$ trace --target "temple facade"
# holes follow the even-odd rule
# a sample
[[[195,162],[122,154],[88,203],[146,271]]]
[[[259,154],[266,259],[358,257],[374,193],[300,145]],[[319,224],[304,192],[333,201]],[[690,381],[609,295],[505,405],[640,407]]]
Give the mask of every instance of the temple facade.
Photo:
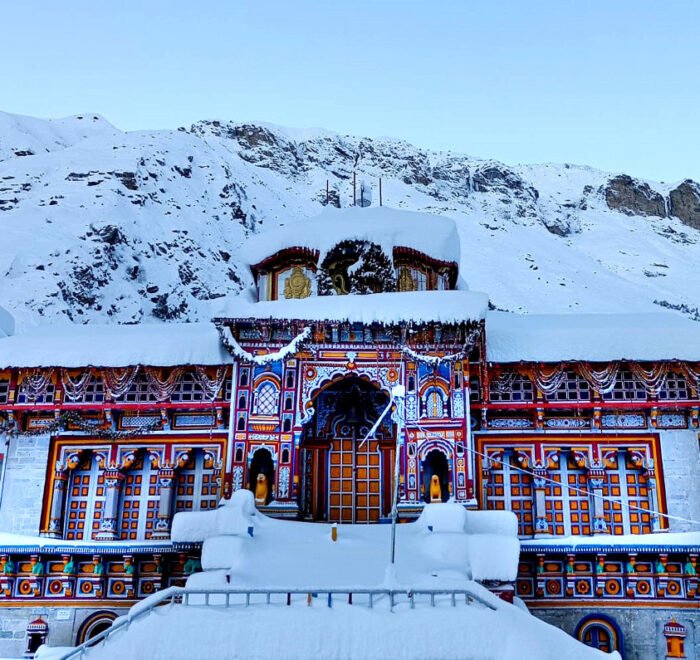
[[[700,545],[700,327],[674,314],[523,316],[491,310],[487,294],[471,291],[460,274],[461,246],[455,225],[445,218],[380,208],[334,210],[252,239],[247,251],[253,286],[212,313],[212,322],[166,325],[53,327],[18,333],[0,319],[0,655],[32,653],[47,636],[51,645],[72,645],[90,639],[135,602],[200,570],[198,544],[172,543],[169,530],[176,512],[212,509],[238,489],[251,489],[259,509],[272,516],[342,523],[387,523],[396,484],[400,521],[414,521],[426,502],[456,501],[468,509],[511,510],[517,515],[522,554],[517,582],[485,585],[507,600],[521,599],[533,613],[590,645],[631,658],[700,657],[700,597],[697,573]],[[400,464],[398,485],[392,477],[397,450]]]

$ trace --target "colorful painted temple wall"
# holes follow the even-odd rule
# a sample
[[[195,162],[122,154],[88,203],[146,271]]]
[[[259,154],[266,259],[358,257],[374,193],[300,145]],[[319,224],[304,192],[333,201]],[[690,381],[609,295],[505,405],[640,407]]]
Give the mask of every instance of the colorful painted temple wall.
[[[172,516],[179,511],[208,509],[240,487],[253,490],[259,507],[270,515],[311,520],[378,523],[388,518],[396,437],[396,421],[388,414],[371,439],[361,443],[386,405],[391,388],[400,383],[406,387],[405,433],[401,444],[400,515],[404,521],[417,517],[424,502],[452,498],[470,508],[515,511],[523,544],[515,593],[537,614],[591,644],[626,651],[628,658],[660,658],[682,646],[682,657],[698,657],[700,596],[697,576],[699,547],[675,540],[672,533],[694,530],[689,520],[700,520],[700,482],[698,365],[681,363],[634,364],[493,365],[485,363],[483,331],[466,354],[454,357],[476,327],[465,325],[412,328],[415,354],[405,352],[407,327],[315,324],[312,337],[288,358],[266,364],[239,360],[217,367],[15,370],[0,372],[0,530],[32,539],[0,536],[0,654],[24,651],[29,623],[43,616],[51,644],[74,644],[142,597],[166,585],[179,584],[198,567],[198,547],[175,546],[169,539]],[[291,324],[238,323],[231,330],[244,350],[259,357],[288,343],[302,329]],[[654,535],[654,542],[634,543],[634,535]],[[443,360],[423,360],[425,354],[444,355]]]

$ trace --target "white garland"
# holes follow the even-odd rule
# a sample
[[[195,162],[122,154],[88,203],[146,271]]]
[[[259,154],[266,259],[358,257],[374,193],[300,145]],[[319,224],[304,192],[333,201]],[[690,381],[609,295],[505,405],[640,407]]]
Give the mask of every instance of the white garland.
[[[282,360],[297,353],[302,343],[310,339],[312,335],[311,327],[305,327],[303,331],[296,336],[291,342],[277,351],[263,355],[255,356],[243,349],[234,337],[229,326],[219,326],[218,329],[223,343],[227,350],[233,357],[245,362],[263,366]]]
[[[462,360],[466,357],[468,351],[464,350],[457,353],[449,355],[441,356],[422,355],[407,346],[402,346],[401,349],[402,353],[412,360],[423,363],[435,366],[443,364],[447,364]]]

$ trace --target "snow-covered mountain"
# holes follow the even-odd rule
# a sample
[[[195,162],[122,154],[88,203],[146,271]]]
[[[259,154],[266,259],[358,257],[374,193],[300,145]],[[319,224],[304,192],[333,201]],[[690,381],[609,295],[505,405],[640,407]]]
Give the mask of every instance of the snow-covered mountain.
[[[242,263],[241,242],[251,233],[318,214],[326,203],[349,206],[353,198],[353,173],[370,188],[374,204],[378,203],[378,179],[382,176],[384,205],[447,215],[457,220],[462,242],[462,272],[472,288],[489,292],[494,307],[521,312],[612,311],[647,311],[670,307],[700,321],[697,293],[700,276],[700,186],[696,183],[662,184],[574,165],[508,165],[455,153],[424,150],[398,140],[359,138],[319,130],[301,131],[261,124],[203,121],[179,130],[122,132],[98,115],[88,114],[60,120],[43,120],[0,113],[0,304],[14,312],[19,326],[63,320],[127,322],[208,319],[213,299],[237,293],[251,277]]]

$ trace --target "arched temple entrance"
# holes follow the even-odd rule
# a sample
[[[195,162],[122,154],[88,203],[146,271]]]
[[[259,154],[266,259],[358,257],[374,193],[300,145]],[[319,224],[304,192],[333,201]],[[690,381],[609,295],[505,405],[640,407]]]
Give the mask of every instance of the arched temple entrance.
[[[377,522],[388,513],[390,505],[390,485],[394,451],[393,426],[387,414],[372,440],[362,441],[387,404],[389,395],[363,379],[351,375],[333,383],[321,391],[314,399],[315,414],[304,427],[304,486],[302,490],[302,509],[313,519],[334,522]]]

